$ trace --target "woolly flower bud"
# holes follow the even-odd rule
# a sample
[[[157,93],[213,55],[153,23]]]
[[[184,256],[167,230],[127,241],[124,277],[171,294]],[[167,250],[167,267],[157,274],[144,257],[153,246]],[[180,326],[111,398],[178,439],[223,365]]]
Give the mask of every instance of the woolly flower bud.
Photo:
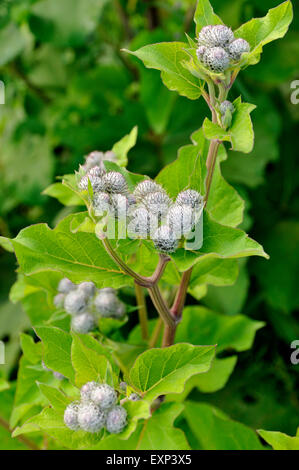
[[[83,402],[88,401],[90,401],[91,393],[98,385],[98,383],[94,381],[90,381],[83,385],[80,390],[81,398],[81,399]]]
[[[151,193],[158,192],[162,192],[164,191],[161,185],[153,181],[148,179],[141,182],[137,185],[134,191],[134,194],[137,199],[137,200],[141,200],[147,195]]]
[[[106,151],[104,154],[103,159],[109,161],[114,161],[112,162],[116,161],[116,154],[112,151]]]
[[[104,293],[108,294],[107,293],[116,295],[117,291],[113,288],[108,287],[100,289],[97,291],[100,293]]]
[[[236,61],[240,60],[243,53],[248,52],[250,51],[250,47],[249,43],[245,40],[241,38],[234,40],[228,47],[228,51],[229,55],[232,59]]]
[[[94,151],[90,153],[85,157],[85,163],[83,166],[83,168],[87,171],[96,166],[101,166],[102,161],[104,156],[104,153],[99,151]]]
[[[229,67],[230,63],[230,59],[228,54],[223,48],[219,47],[212,47],[214,48],[207,49],[203,56],[202,60],[205,66],[215,73],[219,73],[224,71]]]
[[[174,204],[169,210],[167,217],[167,222],[169,226],[173,231],[179,239],[181,236],[186,235],[191,232],[195,222],[194,217],[194,212],[191,206],[185,206],[178,204]]]
[[[104,192],[99,192],[94,195],[92,205],[93,203],[93,208],[96,216],[100,216],[104,215],[104,213],[109,212],[110,212],[111,207],[110,198],[108,194]]]
[[[154,234],[153,239],[154,244],[156,249],[162,252],[168,253],[172,253],[173,252],[177,249],[178,245],[178,241],[174,233],[171,228],[167,225],[164,225],[159,228],[158,228]]]
[[[80,429],[80,426],[78,422],[78,410],[80,403],[81,402],[74,402],[67,406],[65,410],[64,415],[64,422],[67,427],[72,430],[76,430]]]
[[[63,308],[64,305],[65,295],[66,294],[60,293],[54,297],[53,302],[55,306],[55,307],[59,308]]]
[[[227,110],[231,110],[230,111],[232,114],[235,110],[235,109],[233,105],[230,101],[226,100],[220,104],[220,105],[219,109],[222,116],[224,116],[225,115]]]
[[[155,224],[155,217],[144,207],[140,207],[136,209],[131,213],[131,221],[128,227],[128,232],[129,236],[134,237],[146,238],[150,233],[151,228],[151,224]],[[158,220],[156,220],[156,228],[158,225]]]
[[[92,390],[91,395],[91,401],[96,405],[102,408],[103,409],[108,409],[115,405],[117,401],[117,394],[113,388],[107,384],[102,384],[97,386]]]
[[[197,48],[196,52],[197,56],[200,61],[202,61],[204,53],[206,52],[207,48],[206,46],[201,45]]]
[[[88,181],[90,181],[90,183],[94,192],[99,192],[104,190],[104,186],[103,179],[99,176],[89,173],[93,171],[92,170],[82,177],[80,181],[78,186],[81,191],[86,190],[88,190]]]
[[[86,297],[85,293],[79,290],[75,290],[77,291],[72,291],[67,294],[65,298],[64,307],[67,313],[72,314],[77,314],[83,312],[85,309],[87,304],[86,301]]]
[[[76,332],[76,333],[85,334],[93,330],[95,326],[95,322],[93,316],[89,313],[86,312],[75,316],[72,319],[71,324],[72,330]]]
[[[225,47],[234,40],[234,35],[231,29],[224,25],[210,25],[203,27],[198,37],[198,41],[199,45],[203,45],[209,47]]]
[[[58,292],[63,293],[68,293],[72,290],[76,289],[76,287],[68,278],[64,278],[59,282],[58,287]]]
[[[180,205],[186,206],[190,206],[192,208],[196,210],[199,210],[203,204],[203,197],[197,191],[190,189],[189,189],[179,193],[176,199],[176,203]]]
[[[127,383],[123,381],[121,383],[120,381],[119,388],[121,391],[126,393],[127,387]]]
[[[92,282],[87,281],[79,284],[78,288],[79,290],[84,292],[87,297],[91,297],[94,295],[95,291],[95,284]]]
[[[126,217],[129,206],[128,202],[127,197],[122,194],[112,194],[111,197],[111,206],[110,210],[114,217],[118,218],[122,218]]]
[[[94,305],[101,317],[120,317],[124,315],[125,311],[125,305],[117,298],[115,294],[104,292],[99,292],[94,301]]]
[[[164,192],[157,191],[149,194],[145,196],[142,202],[149,212],[158,216],[165,216],[169,208],[171,201],[167,194]]]
[[[140,401],[141,399],[141,397],[136,393],[131,393],[129,397],[129,400],[132,401]]]
[[[127,414],[126,410],[121,406],[120,405],[113,407],[109,412],[107,416],[106,427],[109,432],[114,434],[118,434],[119,433],[123,430],[127,423]]]
[[[103,180],[104,188],[107,192],[112,193],[117,193],[121,194],[126,193],[128,189],[126,180],[122,174],[118,172],[112,171],[108,173],[107,173],[103,176]]]
[[[78,421],[80,428],[88,432],[93,433],[99,432],[104,426],[106,421],[106,416],[105,412],[98,407],[92,403],[81,403],[78,408]]]

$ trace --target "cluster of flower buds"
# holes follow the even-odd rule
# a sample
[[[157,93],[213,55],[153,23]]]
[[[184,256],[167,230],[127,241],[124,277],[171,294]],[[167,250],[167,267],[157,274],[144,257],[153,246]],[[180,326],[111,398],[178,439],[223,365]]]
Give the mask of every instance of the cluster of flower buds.
[[[64,413],[64,421],[66,426],[70,429],[75,431],[80,429],[90,433],[96,433],[106,428],[109,433],[116,434],[121,433],[127,424],[127,413],[124,407],[117,404],[118,399],[118,395],[115,389],[107,384],[100,384],[96,382],[89,382],[82,386],[80,393],[81,397],[80,401],[76,401],[67,406]]]
[[[104,166],[103,162],[105,161],[109,161],[116,162],[116,156],[114,152],[112,151],[103,152],[99,151],[92,151],[92,152],[88,154],[85,158],[85,162],[82,166],[83,170],[87,172],[94,167],[97,166],[101,167],[104,171]]]
[[[93,330],[99,317],[105,317],[120,318],[124,316],[126,309],[125,304],[118,299],[116,290],[110,288],[96,289],[94,282],[84,282],[77,285],[73,283],[67,278],[63,278],[59,283],[58,288],[58,293],[54,298],[54,305],[58,308],[63,309],[72,316],[71,326],[75,332],[84,334]]]
[[[209,25],[202,28],[198,36],[198,41],[197,56],[201,63],[210,70],[215,73],[219,73],[223,72],[236,62],[240,61],[243,53],[250,51],[250,47],[247,41],[241,38],[236,39],[232,30],[228,27],[219,23],[218,25]]]

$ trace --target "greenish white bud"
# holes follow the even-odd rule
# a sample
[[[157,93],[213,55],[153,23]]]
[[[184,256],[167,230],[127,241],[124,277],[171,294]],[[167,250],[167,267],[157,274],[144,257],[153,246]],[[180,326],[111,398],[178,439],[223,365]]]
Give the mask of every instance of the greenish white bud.
[[[81,402],[72,402],[71,404],[66,407],[64,414],[64,422],[66,426],[70,429],[75,431],[80,429],[80,426],[78,420],[78,410],[80,403]]]
[[[230,58],[226,50],[220,47],[212,47],[214,48],[207,49],[203,56],[202,60],[203,64],[213,72],[215,73],[219,73],[223,72],[229,67],[230,63]]]
[[[159,192],[163,192],[164,190],[161,185],[149,179],[141,182],[137,185],[134,191],[134,195],[138,201],[140,201],[146,196],[151,193]]]
[[[95,285],[94,283],[90,281],[86,281],[79,284],[78,289],[84,292],[84,293],[87,297],[91,297],[94,295],[95,291]]]
[[[224,25],[219,24],[217,25],[210,25],[203,27],[199,34],[198,39],[198,44],[209,47],[220,47],[224,48],[228,46],[234,39],[234,35],[232,30],[228,27]]]
[[[69,292],[66,296],[65,298],[64,307],[67,313],[72,314],[76,314],[81,313],[85,310],[87,305],[85,293],[81,291],[78,289],[79,290]]]
[[[71,281],[67,278],[64,278],[59,282],[58,287],[58,292],[66,294],[70,292],[72,290],[76,289],[76,285]]]
[[[112,172],[106,173],[103,177],[104,190],[110,193],[116,193],[123,194],[127,193],[128,189],[126,179],[121,173],[113,171]]]
[[[164,225],[159,228],[156,231],[153,236],[153,241],[156,249],[161,252],[166,253],[170,253],[175,252],[178,246],[178,240],[176,236],[172,230],[168,225]]]
[[[72,318],[71,325],[72,330],[77,333],[82,334],[86,334],[93,330],[95,326],[95,321],[93,316],[89,313],[85,312],[77,315]]]
[[[117,298],[115,294],[104,292],[99,292],[95,298],[94,303],[95,308],[101,317],[116,317],[118,318],[123,316],[125,312],[125,305]]]
[[[163,217],[167,212],[171,203],[171,201],[167,194],[164,192],[157,191],[149,194],[143,198],[142,203],[147,209],[150,213],[159,216]]]
[[[96,405],[103,409],[108,409],[115,405],[117,401],[117,394],[116,392],[112,387],[107,384],[98,384],[92,391],[90,397],[91,395],[91,401]]]
[[[56,308],[63,308],[64,304],[65,296],[65,294],[61,293],[59,293],[54,297],[53,302]]]
[[[249,43],[245,40],[241,38],[234,40],[228,47],[228,51],[230,58],[238,62],[241,58],[242,54],[246,52],[250,52],[250,47]]]
[[[98,383],[94,381],[90,381],[83,385],[80,390],[81,398],[82,401],[90,401],[91,397],[91,393],[98,385]]]
[[[127,423],[127,414],[126,409],[119,405],[117,405],[110,410],[107,415],[106,427],[109,433],[117,434],[121,432],[125,427]]]
[[[106,413],[97,406],[90,402],[84,402],[79,405],[78,410],[78,421],[80,428],[87,432],[94,433],[99,432],[104,426],[106,422]]]
[[[180,204],[175,204],[169,209],[166,220],[169,226],[176,235],[179,238],[191,232],[194,226],[195,222],[194,211],[191,206],[186,205],[184,206]]]
[[[195,190],[189,189],[179,193],[176,199],[176,203],[180,205],[187,206],[189,206],[197,211],[201,209],[203,205],[203,197]]]

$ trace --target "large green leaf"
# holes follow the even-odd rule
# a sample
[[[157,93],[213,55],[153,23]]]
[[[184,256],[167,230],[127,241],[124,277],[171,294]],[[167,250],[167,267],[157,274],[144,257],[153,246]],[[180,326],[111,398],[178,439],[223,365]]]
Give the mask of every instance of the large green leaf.
[[[207,139],[212,140],[217,139],[221,141],[229,141],[232,146],[232,150],[247,153],[252,151],[254,143],[254,135],[252,123],[250,116],[250,113],[255,109],[255,105],[248,103],[242,103],[240,97],[234,101],[235,112],[233,114],[232,123],[228,130],[223,128],[218,124],[214,123],[207,118],[205,118],[203,125],[203,131]]]
[[[195,11],[194,20],[196,24],[196,34],[198,34],[202,28],[203,27],[208,25],[219,24],[223,24],[222,20],[215,14],[209,0],[198,0],[196,9]]]
[[[50,196],[57,199],[62,204],[67,206],[84,205],[84,203],[83,199],[74,192],[68,187],[65,185],[61,183],[53,183],[53,184],[46,188],[43,192],[44,195]]]
[[[289,436],[285,433],[270,431],[262,430],[258,430],[258,432],[265,441],[272,446],[274,450],[299,450],[299,429],[298,427],[297,436],[293,437]]]
[[[221,286],[226,285],[230,285],[234,283],[238,275],[238,264],[236,260],[225,260],[217,258],[207,258],[203,257],[202,259],[200,258],[193,268],[190,283],[188,288],[190,293],[196,297],[196,291],[200,288],[202,284],[207,284]]]
[[[261,450],[264,448],[260,443],[258,438],[254,431],[248,427],[229,418],[220,410],[216,408],[206,404],[191,402],[187,402],[185,406],[185,410],[184,414],[196,440],[196,449],[213,450]]]
[[[262,18],[255,18],[244,24],[234,32],[237,38],[242,38],[248,41],[252,50],[242,58],[241,65],[243,67],[249,65],[253,65],[259,62],[263,47],[270,42],[283,37],[286,33],[293,18],[293,14],[291,1],[286,1],[274,8],[270,9],[266,16]]]
[[[185,271],[202,259],[227,258],[240,258],[248,256],[260,256],[268,258],[268,256],[257,242],[247,236],[242,230],[222,225],[212,220],[210,216],[204,212],[203,223],[203,244],[199,251],[195,251],[179,249],[171,256],[180,271]]]
[[[75,216],[71,215],[58,224],[56,228],[52,230],[45,224],[34,225],[23,230],[12,241],[18,261],[23,272],[27,275],[42,271],[51,270],[58,271],[75,282],[85,281],[89,280],[94,282],[100,287],[108,286],[111,287],[118,287],[130,284],[131,280],[123,273],[106,252],[101,242],[94,233],[70,232],[70,226]],[[76,221],[84,221],[86,217],[86,213],[81,213],[76,217]]]
[[[20,30],[15,24],[11,23],[5,27],[0,29],[0,66],[4,65],[12,60],[20,54],[26,45],[25,37]]]
[[[264,326],[263,322],[254,321],[243,315],[227,316],[219,314],[200,306],[189,306],[184,309],[182,321],[177,330],[176,341],[183,342],[187,340],[194,344],[217,344],[217,353],[227,349],[233,349],[236,351],[243,351],[249,349],[253,343],[256,331]]]
[[[199,98],[201,95],[203,84],[182,65],[182,62],[188,60],[189,56],[185,50],[187,44],[180,42],[164,42],[145,46],[133,52],[131,51],[126,51],[142,60],[146,67],[160,70],[162,79],[165,85],[171,90],[176,91],[181,95],[193,100]]]
[[[160,395],[171,393],[181,393],[188,378],[195,374],[206,372],[209,370],[215,353],[215,346],[193,346],[190,344],[185,343],[172,346],[164,349],[158,348],[147,351],[140,355],[136,360],[130,372],[130,379],[132,386],[142,393],[147,400],[151,401]]]

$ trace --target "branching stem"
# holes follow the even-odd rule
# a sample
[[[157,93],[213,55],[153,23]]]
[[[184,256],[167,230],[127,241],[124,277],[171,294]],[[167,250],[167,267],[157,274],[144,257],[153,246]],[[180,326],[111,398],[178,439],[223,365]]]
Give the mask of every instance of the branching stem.
[[[146,304],[144,292],[143,287],[142,287],[138,284],[135,281],[135,289],[136,297],[138,308],[139,320],[141,331],[141,335],[144,340],[148,340],[148,321]]]

